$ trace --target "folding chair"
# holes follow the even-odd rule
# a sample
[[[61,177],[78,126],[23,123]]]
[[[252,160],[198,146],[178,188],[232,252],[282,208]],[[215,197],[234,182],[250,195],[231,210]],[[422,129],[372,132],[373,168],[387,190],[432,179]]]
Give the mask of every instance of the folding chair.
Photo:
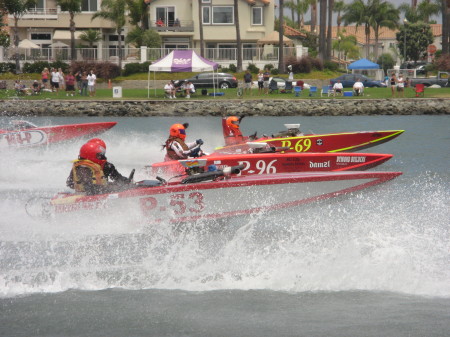
[[[270,93],[274,92],[275,90],[278,94],[279,90],[279,89],[276,81],[272,80],[271,82],[270,80],[269,87]]]
[[[317,86],[311,86],[310,88],[309,95],[310,97],[317,94]]]
[[[416,84],[414,89],[413,87],[413,91],[414,90],[416,94],[415,97],[419,97],[421,95],[423,98],[424,96],[425,85],[423,84]]]
[[[298,97],[300,96],[302,89],[300,86],[295,86],[294,89],[295,96]]]
[[[284,89],[285,91],[285,93],[292,93],[293,88],[292,81],[287,81]]]
[[[323,86],[321,90],[321,98],[323,95],[327,95],[328,97],[333,95],[333,90],[331,86],[329,85],[325,86]]]

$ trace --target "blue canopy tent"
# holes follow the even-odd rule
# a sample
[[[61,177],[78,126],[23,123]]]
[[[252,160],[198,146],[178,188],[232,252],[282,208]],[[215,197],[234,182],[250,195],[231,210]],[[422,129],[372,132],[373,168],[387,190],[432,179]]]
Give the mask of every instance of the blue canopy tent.
[[[367,58],[363,58],[361,59],[350,64],[349,64],[347,68],[353,72],[351,73],[361,74],[366,75],[370,77],[374,77],[377,80],[383,80],[383,73],[379,65],[366,59]]]

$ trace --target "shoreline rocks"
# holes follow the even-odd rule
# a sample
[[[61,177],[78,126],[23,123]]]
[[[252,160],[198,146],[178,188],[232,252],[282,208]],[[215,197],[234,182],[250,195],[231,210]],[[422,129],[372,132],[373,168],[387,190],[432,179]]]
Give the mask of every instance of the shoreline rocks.
[[[21,116],[25,117],[40,116],[71,116],[126,117],[173,116],[216,116],[240,114],[251,116],[344,116],[369,115],[437,115],[450,114],[450,99],[361,99],[343,100],[339,99],[277,100],[210,100],[192,100],[181,99],[169,101],[159,101],[145,100],[137,101],[117,100],[81,101],[51,100],[34,101],[18,100],[5,100],[0,102],[0,116]]]

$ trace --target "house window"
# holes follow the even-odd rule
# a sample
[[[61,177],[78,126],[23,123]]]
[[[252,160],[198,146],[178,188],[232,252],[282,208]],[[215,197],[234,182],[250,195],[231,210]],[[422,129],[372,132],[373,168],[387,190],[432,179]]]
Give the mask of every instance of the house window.
[[[175,17],[175,7],[170,6],[172,7],[157,7],[156,10],[156,16],[155,20],[158,21],[158,20],[162,20],[165,26],[172,26],[174,25]]]
[[[252,7],[252,25],[262,25],[263,23],[263,18],[262,14],[263,12],[263,8],[261,7]]]
[[[202,23],[205,24],[209,24],[211,23],[210,12],[211,7],[203,7],[202,10]]]
[[[81,11],[90,12],[94,12],[98,10],[98,7],[97,0],[82,0]]]
[[[49,33],[31,33],[31,40],[39,40],[39,41],[43,40],[47,41],[51,41],[51,34]]]
[[[211,3],[211,0],[202,0],[202,3]]]
[[[37,12],[41,12],[45,9],[45,5],[44,0],[38,0],[36,3],[36,4],[33,9]]]
[[[213,6],[212,9],[212,23],[215,24],[234,24],[233,6]]]

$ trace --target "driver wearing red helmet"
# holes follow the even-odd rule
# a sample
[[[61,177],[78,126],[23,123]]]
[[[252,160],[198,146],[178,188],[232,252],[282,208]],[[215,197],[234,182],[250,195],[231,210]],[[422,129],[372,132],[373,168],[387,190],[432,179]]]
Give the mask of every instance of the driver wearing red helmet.
[[[102,146],[104,142],[100,140],[102,145],[98,142],[90,140],[80,148],[80,152],[78,160],[75,160],[70,174],[66,182],[67,186],[74,189],[78,192],[84,192],[88,195],[106,193],[110,192],[119,186],[124,183],[129,183],[130,180],[120,175],[112,164],[107,162],[105,154],[106,149]],[[120,184],[108,185],[108,177]]]
[[[227,118],[226,117],[225,123],[226,127],[226,131],[224,132],[226,145],[231,145],[240,144],[246,142],[248,139],[248,137],[244,137],[240,129],[240,123],[243,117],[238,118],[237,116],[231,116]]]
[[[185,159],[189,157],[198,157],[202,155],[200,147],[204,142],[200,139],[196,140],[195,142],[189,143],[185,143],[186,135],[185,131],[189,124],[185,123],[186,124],[175,124],[171,126],[170,131],[170,135],[166,142],[164,146],[167,152],[165,157],[165,161]]]

